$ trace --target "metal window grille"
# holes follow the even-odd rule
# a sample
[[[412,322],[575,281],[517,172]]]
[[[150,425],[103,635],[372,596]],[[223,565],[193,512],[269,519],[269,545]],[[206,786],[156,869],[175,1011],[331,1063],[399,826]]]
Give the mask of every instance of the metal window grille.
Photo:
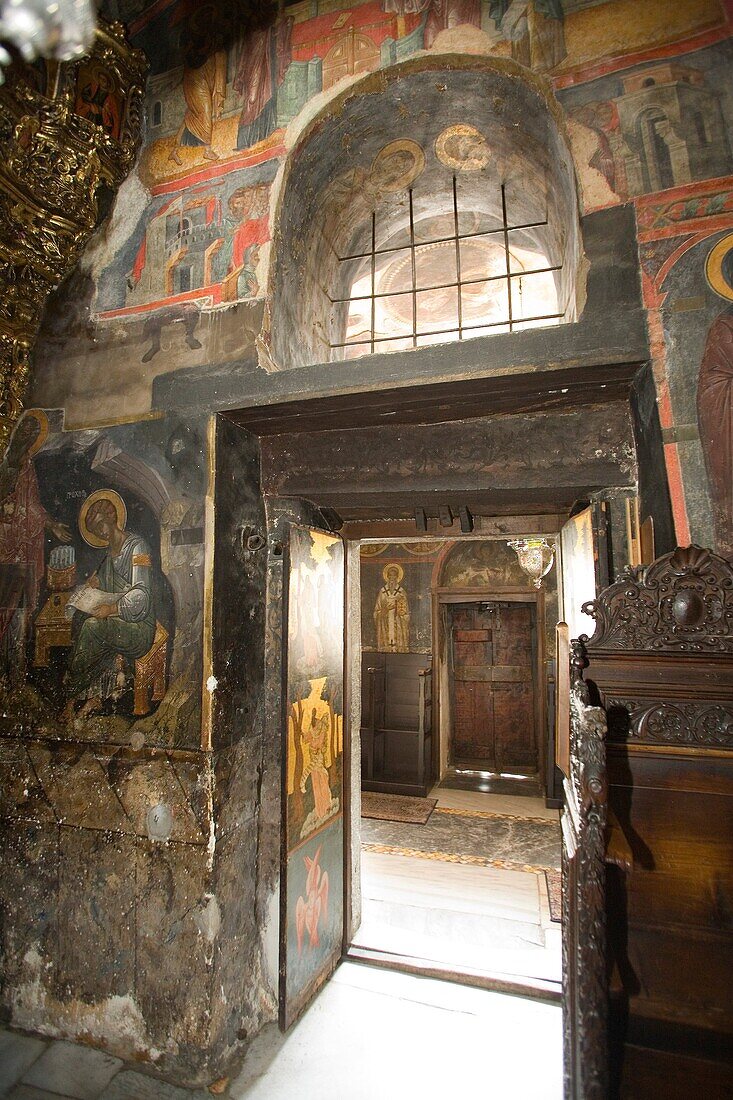
[[[413,348],[418,346],[418,339],[439,336],[449,339],[464,339],[464,334],[477,330],[501,328],[512,332],[531,323],[558,321],[564,317],[563,311],[517,317],[513,308],[512,282],[534,275],[562,270],[562,264],[549,263],[528,269],[513,271],[510,246],[513,234],[541,228],[548,225],[548,219],[511,225],[508,219],[506,188],[501,184],[501,224],[491,229],[461,234],[457,181],[455,174],[452,181],[452,198],[453,230],[450,235],[416,240],[413,189],[408,188],[409,243],[377,249],[377,210],[371,214],[371,244],[369,250],[336,257],[339,263],[369,260],[371,292],[342,298],[327,296],[332,305],[346,305],[359,301],[370,302],[371,324],[368,333],[355,338],[328,342],[332,351],[362,347],[374,353],[377,345],[410,341]],[[490,282],[504,282],[506,290],[506,310],[501,319],[466,323],[463,314],[462,287]],[[499,237],[503,244],[504,268],[501,274],[463,279],[461,269],[461,242],[466,240]],[[453,242],[455,248],[456,280],[419,286],[417,279],[417,253],[426,246]],[[449,329],[418,326],[418,294],[428,291],[454,289],[457,295],[457,324]],[[410,295],[412,299],[412,325],[399,333],[383,336],[376,334],[376,304],[379,299]],[[401,290],[376,291],[377,258],[409,251],[410,284]]]

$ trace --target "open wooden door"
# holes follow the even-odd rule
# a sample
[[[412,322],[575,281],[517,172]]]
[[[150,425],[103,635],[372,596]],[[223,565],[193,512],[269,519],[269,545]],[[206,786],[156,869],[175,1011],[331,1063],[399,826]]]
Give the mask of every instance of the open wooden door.
[[[565,523],[560,533],[561,567],[564,619],[568,625],[570,639],[578,638],[583,634],[592,635],[595,625],[591,617],[582,612],[582,605],[591,600],[609,583],[606,506],[594,503],[578,513]]]
[[[313,528],[291,525],[286,565],[286,650],[283,663],[284,677],[283,827],[280,911],[280,1024],[284,1031],[293,1023],[333,971],[341,956],[344,931],[344,873],[345,851],[344,806],[344,648],[345,584],[344,547],[339,536]]]

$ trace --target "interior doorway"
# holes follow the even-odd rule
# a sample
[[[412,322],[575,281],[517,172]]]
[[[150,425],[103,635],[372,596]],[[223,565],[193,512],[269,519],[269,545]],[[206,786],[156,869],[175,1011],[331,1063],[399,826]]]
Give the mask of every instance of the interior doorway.
[[[348,558],[358,573],[358,599],[351,600],[350,643],[359,656],[346,664],[360,669],[361,816],[352,815],[352,827],[359,836],[361,913],[349,945],[349,955],[400,969],[451,976],[470,983],[560,997],[561,941],[559,902],[560,835],[558,811],[546,805],[542,777],[546,745],[545,591],[532,590],[505,539],[387,538],[366,541]],[[547,592],[553,630],[557,615],[557,585],[552,577]]]
[[[539,780],[544,708],[539,704],[544,671],[538,654],[537,599],[515,598],[504,592],[503,598],[489,593],[483,599],[455,594],[443,597],[441,624],[446,636],[447,680],[449,695],[445,740],[448,769],[440,778],[446,783],[450,778],[466,789],[491,790],[500,794],[544,794]]]

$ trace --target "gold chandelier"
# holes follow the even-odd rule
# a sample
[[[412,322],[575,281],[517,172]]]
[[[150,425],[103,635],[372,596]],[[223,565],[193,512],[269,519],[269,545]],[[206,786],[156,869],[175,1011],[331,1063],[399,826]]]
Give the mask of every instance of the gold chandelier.
[[[0,452],[4,449],[21,411],[30,369],[30,357],[47,297],[71,271],[91,235],[107,213],[118,188],[132,167],[141,139],[141,107],[147,68],[145,56],[128,45],[122,23],[99,23],[90,52],[69,62],[49,61],[41,68],[16,61],[8,69],[0,94]]]
[[[93,45],[96,17],[91,0],[0,0],[0,41],[12,44],[27,62],[39,56],[60,61],[70,60],[86,53]],[[11,64],[10,54],[0,45],[0,65]],[[0,84],[4,78],[0,68]]]

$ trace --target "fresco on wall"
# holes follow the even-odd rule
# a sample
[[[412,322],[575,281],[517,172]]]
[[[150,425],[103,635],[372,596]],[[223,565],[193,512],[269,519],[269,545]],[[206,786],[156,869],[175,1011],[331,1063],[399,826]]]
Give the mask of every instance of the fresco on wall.
[[[517,586],[524,587],[528,585],[528,579],[519,566],[516,553],[503,541],[496,540],[480,541],[471,541],[456,544],[449,557],[445,561],[440,585],[452,588],[459,588]]]
[[[133,26],[133,38],[150,55],[153,69],[147,92],[148,137],[140,165],[140,177],[156,199],[158,193],[169,195],[171,214],[190,201],[187,192],[196,187],[199,207],[215,202],[225,174],[283,157],[284,129],[315,96],[338,85],[341,81],[401,61],[422,50],[443,49],[510,56],[525,66],[544,72],[585,59],[581,51],[597,38],[584,26],[571,40],[576,42],[576,57],[566,46],[565,25],[579,21],[616,27],[616,35],[629,25],[623,16],[624,0],[536,0],[368,0],[340,12],[331,5],[322,13],[317,5],[293,5],[269,27],[252,27],[232,44],[232,24],[223,25],[215,4],[193,5],[185,1],[156,7]],[[699,0],[685,16],[680,31],[722,22],[720,8],[709,0]],[[598,104],[598,111],[581,110],[584,122],[601,135],[598,161],[610,173],[606,143],[612,123]],[[647,13],[643,36],[646,46],[671,35],[670,13]],[[677,104],[678,112],[709,114],[715,93],[699,89],[694,104]],[[217,246],[210,219],[210,232],[195,234],[198,253]],[[671,102],[693,94],[667,89],[664,95],[667,118]],[[662,143],[659,120],[651,120],[648,142]],[[160,210],[150,209],[146,217],[145,241]],[[708,144],[713,144],[719,119],[710,118]],[[634,94],[625,84],[613,90],[615,99]],[[179,292],[175,278],[169,280],[166,297]],[[156,251],[150,261],[167,270]],[[671,78],[663,73],[657,83],[669,84]],[[161,35],[163,21],[174,33]],[[133,291],[130,305],[142,301]],[[674,73],[674,80],[684,81],[686,76]]]
[[[288,609],[285,796],[286,800],[287,921],[284,933],[287,1013],[295,1016],[323,979],[324,971],[340,957],[343,922],[342,876],[343,872],[343,669],[344,652],[344,556],[341,538],[295,525],[291,527]]]
[[[373,613],[378,652],[408,652],[410,648],[410,613],[408,596],[401,582],[404,576],[404,570],[396,563],[388,563],[382,571],[384,583],[378,594]]]
[[[363,543],[360,548],[362,649],[368,651],[430,653],[432,649],[431,579],[435,562],[445,543],[442,539],[399,543]]]
[[[97,302],[102,318],[145,312],[150,317],[157,315],[166,301],[172,299],[182,313],[189,306],[188,316],[197,316],[202,307],[259,296],[260,249],[270,240],[268,208],[270,181],[265,170],[244,176],[234,173],[219,181],[166,199],[147,212],[145,219],[116,259],[114,268],[104,273],[99,282]]]
[[[199,733],[195,726],[201,672],[194,665],[201,646],[196,634],[198,596],[183,577],[180,558],[187,557],[189,580],[193,581],[203,529],[177,526],[183,515],[192,519],[202,507],[188,496],[201,483],[197,471],[184,470],[183,454],[172,455],[165,477],[164,447],[177,435],[160,424],[155,432],[87,433],[81,438],[61,432],[61,414],[33,408],[20,420],[0,469],[0,688],[9,712],[48,734],[127,742],[136,732],[140,742],[198,745]],[[181,632],[176,627],[181,595],[192,619]],[[176,484],[173,467],[188,475],[189,485]],[[182,710],[194,717],[194,725],[174,721]],[[141,455],[159,458],[161,469],[149,466]],[[173,548],[188,539],[188,555]]]
[[[697,384],[697,408],[700,437],[712,501],[717,552],[733,558],[733,304],[728,304],[714,320],[708,329]],[[711,289],[728,303],[733,303],[733,233],[727,233],[709,252],[706,263],[706,278]]]
[[[671,10],[667,0],[646,0],[642,12],[635,0],[365,0],[349,6],[321,2],[292,4],[267,27],[246,6],[223,19],[220,4],[164,0],[146,7],[130,25],[131,38],[152,60],[146,103],[146,138],[138,167],[119,203],[106,240],[98,241],[87,257],[84,286],[74,285],[47,318],[36,357],[36,403],[66,403],[70,422],[80,426],[145,414],[152,407],[154,378],[169,372],[232,363],[240,370],[256,370],[272,233],[273,182],[297,134],[318,105],[355,78],[427,52],[453,52],[512,58],[550,77],[570,119],[570,131],[587,210],[616,203],[628,197],[729,171],[730,103],[722,68],[728,56],[726,18],[719,0],[692,0]],[[94,71],[82,71],[76,92],[80,108],[112,132],[119,126],[116,92]],[[467,155],[467,137],[454,132],[439,150],[445,164],[480,164],[486,150]],[[333,186],[371,196],[357,170]],[[624,53],[657,47],[655,59],[629,68]],[[685,39],[705,33],[711,46],[687,53]],[[93,387],[96,401],[93,416],[86,400]]]
[[[408,602],[409,617],[407,637],[409,653],[431,653],[433,644],[432,603],[433,584],[443,588],[471,588],[498,589],[508,587],[532,589],[532,582],[519,566],[516,554],[503,539],[468,539],[456,541],[445,557],[439,577],[434,577],[436,562],[448,544],[444,539],[400,543],[364,543],[360,550],[362,651],[381,650],[378,633],[381,627],[383,641],[388,638],[390,607],[398,611],[397,598],[382,595],[388,588],[386,574],[388,569],[398,567],[402,574],[393,575],[391,583],[404,589]],[[558,616],[556,571],[554,567],[543,582],[545,605],[545,646],[547,655],[554,653],[554,631]],[[383,608],[380,625],[377,609],[381,604]]]
[[[732,507],[730,470],[733,433],[730,416],[731,354],[731,303],[733,299],[733,194],[726,187],[686,203],[678,201],[663,212],[654,210],[653,227],[642,231],[646,292],[652,313],[652,333],[658,333],[653,345],[657,373],[661,375],[659,407],[677,538],[682,545],[690,541],[713,548],[724,557],[733,555]],[[716,233],[708,232],[717,222],[721,229]]]
[[[702,448],[697,403],[698,376],[709,328],[726,307],[722,264],[726,249],[714,252],[719,242],[733,230],[733,190],[728,176],[673,189],[659,195],[645,196],[636,200],[638,235],[644,300],[648,313],[652,365],[657,388],[659,420],[663,438],[666,473],[674,522],[674,539],[679,546],[694,543],[715,548],[716,533],[709,485]],[[719,261],[722,271],[713,271]]]
[[[686,55],[651,61],[576,87],[561,89],[557,94],[570,119],[593,138],[581,146],[576,134],[575,148],[579,170],[587,188],[593,186],[593,173],[600,175],[608,187],[607,201],[629,198],[727,174],[732,168],[733,102],[727,91],[728,75],[733,57],[733,46],[730,40]]]
[[[533,591],[532,580],[521,570],[516,553],[504,539],[471,540],[456,543],[444,561],[441,574],[438,582],[441,587],[461,589],[485,589],[491,591],[499,591],[503,588],[524,588]],[[544,634],[545,656],[550,657],[554,654],[555,638],[555,625],[558,619],[558,603],[556,567],[554,566],[543,580],[542,586],[544,597]]]

